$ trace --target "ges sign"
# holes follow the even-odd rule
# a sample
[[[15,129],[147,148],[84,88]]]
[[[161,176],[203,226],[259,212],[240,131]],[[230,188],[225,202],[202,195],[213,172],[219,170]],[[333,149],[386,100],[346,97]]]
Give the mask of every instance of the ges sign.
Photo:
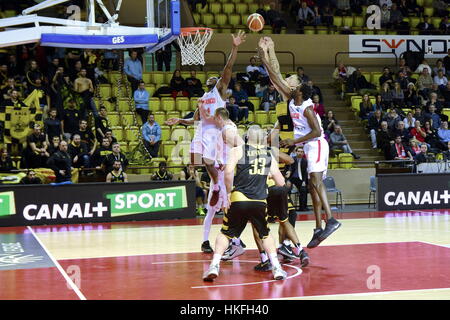
[[[115,44],[120,44],[125,42],[125,37],[123,36],[116,36],[118,37],[113,37],[112,39],[112,43]]]

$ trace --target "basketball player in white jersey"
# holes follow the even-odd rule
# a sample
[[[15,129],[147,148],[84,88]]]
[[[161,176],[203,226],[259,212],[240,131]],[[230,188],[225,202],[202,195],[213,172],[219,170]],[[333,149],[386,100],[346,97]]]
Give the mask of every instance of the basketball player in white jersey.
[[[216,110],[221,107],[225,107],[226,93],[232,74],[232,68],[237,58],[238,46],[245,42],[246,33],[240,30],[236,36],[232,34],[232,46],[231,53],[223,71],[221,78],[212,77],[207,80],[206,84],[209,90],[199,100],[198,107],[194,114],[194,118],[186,119],[172,118],[166,121],[166,125],[175,125],[179,123],[186,125],[192,125],[195,121],[199,121],[190,149],[191,157],[191,164],[198,165],[204,164],[211,179],[212,191],[209,204],[214,207],[219,200],[220,191],[219,174],[215,164],[217,156],[217,145],[220,134],[220,130],[218,129],[214,120],[214,114]]]
[[[280,143],[284,146],[288,146],[304,144],[304,150],[307,158],[308,164],[307,170],[310,178],[308,185],[313,203],[313,207],[316,219],[316,227],[314,230],[313,237],[307,247],[314,248],[340,227],[342,224],[332,217],[331,209],[328,202],[326,189],[322,181],[326,176],[328,164],[329,148],[328,143],[324,138],[323,131],[319,116],[314,112],[312,100],[310,98],[312,93],[310,87],[306,86],[299,86],[293,90],[280,78],[279,74],[275,73],[269,62],[268,55],[268,45],[266,39],[262,38],[258,45],[258,50],[263,63],[268,71],[270,79],[275,86],[279,93],[283,95],[284,99],[289,101],[289,111],[294,127],[294,139],[287,139]],[[322,206],[327,216],[326,228],[322,230],[321,212]]]

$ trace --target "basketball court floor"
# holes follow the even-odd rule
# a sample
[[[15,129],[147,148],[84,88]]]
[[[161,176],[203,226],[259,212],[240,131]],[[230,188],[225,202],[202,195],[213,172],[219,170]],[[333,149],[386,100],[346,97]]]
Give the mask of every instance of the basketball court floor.
[[[304,269],[297,263],[283,264],[289,275],[286,281],[273,281],[271,272],[263,273],[252,270],[259,260],[249,225],[242,237],[247,246],[246,253],[233,261],[222,263],[220,276],[214,283],[202,282],[202,274],[209,264],[212,255],[199,252],[202,239],[202,219],[50,226],[0,228],[0,299],[86,299],[90,300],[107,299],[193,300],[264,299],[450,299],[450,235],[449,210],[431,211],[385,212],[342,212],[335,215],[342,223],[342,227],[315,249],[308,250],[312,263]],[[314,223],[312,214],[298,215],[296,229],[304,246],[310,240]],[[210,237],[213,244],[221,223],[221,218],[215,218]],[[277,235],[278,224],[270,224],[272,235]]]

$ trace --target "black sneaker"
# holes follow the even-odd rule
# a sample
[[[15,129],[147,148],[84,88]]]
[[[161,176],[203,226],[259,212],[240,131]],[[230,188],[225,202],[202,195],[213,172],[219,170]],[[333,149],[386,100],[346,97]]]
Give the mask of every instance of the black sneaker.
[[[334,218],[330,218],[327,222],[324,231],[320,234],[319,238],[321,242],[322,241],[324,240],[334,232],[341,226],[341,223]]]
[[[314,248],[318,246],[322,240],[319,240],[319,237],[323,231],[323,229],[321,228],[317,229],[314,229],[313,237],[312,238],[310,242],[308,243],[307,248]]]
[[[202,242],[201,248],[202,252],[207,253],[213,253],[213,250],[211,246],[210,247],[210,243],[209,240]]]
[[[268,260],[264,262],[261,262],[257,265],[254,268],[255,271],[266,272],[266,271],[270,271],[272,270],[272,266],[270,260]]]
[[[278,254],[282,255],[285,259],[294,259],[299,257],[293,252],[291,245],[285,245],[284,243],[277,249]]]
[[[300,256],[301,266],[304,267],[308,266],[310,261],[310,257],[309,256],[304,249],[300,252]]]

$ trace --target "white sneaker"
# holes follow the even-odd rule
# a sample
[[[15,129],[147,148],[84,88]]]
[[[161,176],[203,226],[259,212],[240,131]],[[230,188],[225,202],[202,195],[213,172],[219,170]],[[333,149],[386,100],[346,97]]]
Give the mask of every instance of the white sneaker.
[[[222,260],[224,261],[231,260],[245,253],[245,249],[240,245],[238,245],[230,244],[229,246],[224,253],[221,259]]]
[[[285,280],[287,277],[287,272],[285,271],[280,267],[275,268],[275,266],[272,270],[273,275],[275,280]]]
[[[220,269],[219,264],[213,265],[212,263],[209,267],[208,271],[205,272],[203,276],[203,281],[212,281],[219,276],[219,270]]]

